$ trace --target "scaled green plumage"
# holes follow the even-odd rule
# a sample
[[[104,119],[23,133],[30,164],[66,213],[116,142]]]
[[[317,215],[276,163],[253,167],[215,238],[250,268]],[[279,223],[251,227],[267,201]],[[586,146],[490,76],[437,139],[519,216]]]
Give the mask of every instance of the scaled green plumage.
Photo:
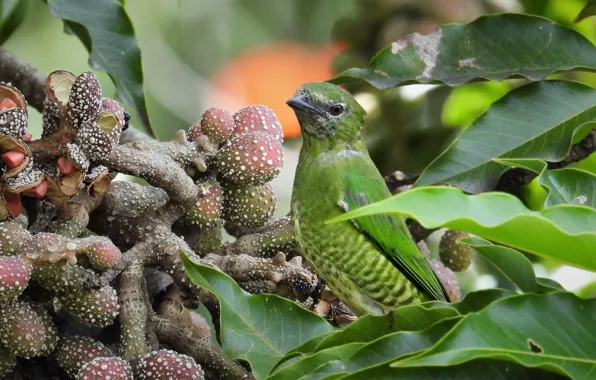
[[[439,281],[412,239],[403,218],[395,215],[374,215],[334,224],[324,224],[327,220],[364,205],[382,200],[391,196],[383,179],[368,154],[362,133],[364,110],[347,91],[328,83],[309,83],[302,86],[293,98],[287,102],[294,110],[299,121],[304,139],[294,183],[292,198],[292,220],[296,237],[305,257],[327,283],[333,292],[358,315],[386,313],[401,305],[430,300],[446,300],[445,293]]]

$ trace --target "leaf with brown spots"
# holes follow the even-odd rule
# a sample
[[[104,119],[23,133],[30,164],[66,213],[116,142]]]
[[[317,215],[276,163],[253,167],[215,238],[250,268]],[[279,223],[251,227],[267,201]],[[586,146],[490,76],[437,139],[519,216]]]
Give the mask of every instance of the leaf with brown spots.
[[[471,81],[484,80],[500,81],[509,78],[524,77],[534,81],[543,79],[550,74],[574,69],[592,71],[596,70],[596,49],[589,40],[576,31],[541,17],[519,14],[498,14],[496,15],[485,15],[468,24],[447,24],[426,35],[416,33],[405,36],[397,40],[377,53],[368,66],[364,68],[352,68],[337,75],[331,82],[338,84],[364,80],[380,89],[387,89],[401,85],[415,83],[444,83],[454,87]]]

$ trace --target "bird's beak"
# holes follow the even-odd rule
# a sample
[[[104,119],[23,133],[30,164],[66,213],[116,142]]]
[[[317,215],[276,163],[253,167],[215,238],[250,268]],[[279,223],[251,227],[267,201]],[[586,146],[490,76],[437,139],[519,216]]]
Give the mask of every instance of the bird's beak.
[[[286,104],[296,111],[296,112],[303,113],[320,114],[320,111],[304,100],[304,95],[297,95],[286,101]]]

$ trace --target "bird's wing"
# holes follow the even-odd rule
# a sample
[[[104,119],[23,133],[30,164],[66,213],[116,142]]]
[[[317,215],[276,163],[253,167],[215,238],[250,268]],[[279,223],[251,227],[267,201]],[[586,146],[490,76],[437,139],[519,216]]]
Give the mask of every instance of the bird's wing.
[[[429,294],[433,299],[445,301],[449,298],[434,272],[412,239],[404,219],[400,215],[390,214],[376,214],[352,219],[353,224],[374,243],[383,254],[413,283],[421,290]],[[342,207],[346,212],[387,198],[390,194],[381,176],[375,168],[369,174],[369,170],[358,170],[359,165],[352,165],[344,171],[344,187]]]

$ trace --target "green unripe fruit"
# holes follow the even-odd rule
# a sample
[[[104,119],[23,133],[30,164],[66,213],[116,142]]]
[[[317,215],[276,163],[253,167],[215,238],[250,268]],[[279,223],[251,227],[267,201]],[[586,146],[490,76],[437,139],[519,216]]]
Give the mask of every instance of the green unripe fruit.
[[[118,299],[116,291],[111,286],[107,285],[102,288],[84,290],[77,292],[72,289],[67,289],[62,293],[58,294],[58,299],[71,315],[92,326],[104,327],[110,325],[114,320],[118,313]]]
[[[14,356],[27,358],[49,355],[53,350],[57,341],[56,329],[50,317],[44,309],[36,307],[26,302],[19,300],[15,300],[0,304],[0,343],[4,347]]]
[[[447,230],[441,239],[439,246],[439,256],[442,263],[447,267],[456,272],[460,272],[466,270],[471,264],[473,256],[474,250],[470,247],[458,241],[458,239],[471,236],[467,233],[459,231]]]
[[[194,207],[189,209],[186,214],[186,219],[189,224],[199,225],[202,228],[214,227],[220,219],[222,210],[223,197],[221,185],[213,178],[209,178],[196,184],[199,189],[200,198],[197,201]]]
[[[272,187],[269,183],[265,185],[251,186],[226,186],[224,197],[224,218],[230,222],[243,226],[254,228],[263,227],[273,214],[276,208],[276,199]]]

